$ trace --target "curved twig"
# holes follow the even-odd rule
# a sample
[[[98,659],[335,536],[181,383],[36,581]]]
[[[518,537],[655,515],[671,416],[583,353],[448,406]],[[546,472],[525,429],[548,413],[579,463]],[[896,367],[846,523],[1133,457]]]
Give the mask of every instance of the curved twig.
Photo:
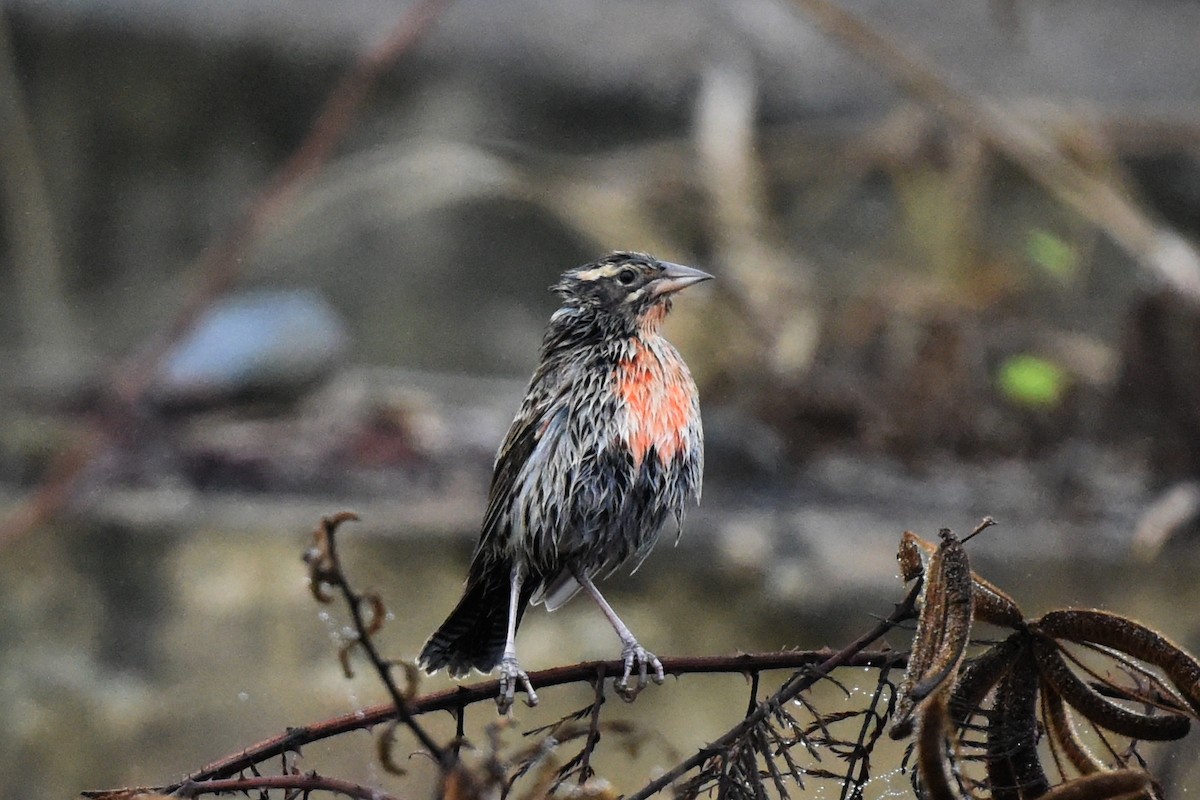
[[[364,615],[363,607],[367,598],[353,589],[345,577],[336,550],[336,531],[343,522],[358,520],[357,515],[352,512],[343,512],[323,519],[315,533],[317,543],[305,556],[310,565],[313,596],[321,597],[321,583],[336,587],[340,591],[349,610],[357,637],[341,649],[344,670],[348,670],[348,648],[354,644],[363,650],[391,697],[396,717],[411,730],[423,747],[444,767],[454,759],[454,751],[445,749],[434,740],[414,718],[409,706],[409,701],[397,686],[391,674],[391,664],[379,653],[372,636],[383,616],[381,601],[369,603],[374,612],[369,618]]]
[[[1060,784],[1041,796],[1040,800],[1111,800],[1117,798],[1145,798],[1152,785],[1150,775],[1140,770],[1128,769],[1117,770],[1088,774]]]
[[[1185,716],[1171,713],[1149,714],[1132,711],[1105,698],[1089,686],[1072,671],[1060,653],[1057,645],[1051,640],[1034,637],[1032,643],[1033,651],[1041,676],[1067,703],[1093,723],[1116,733],[1138,739],[1164,741],[1182,738],[1190,730],[1190,720]]]
[[[964,727],[983,702],[988,694],[1004,677],[1018,658],[1026,645],[1027,635],[1018,631],[993,646],[983,654],[965,662],[949,698],[949,710],[954,727]]]
[[[1165,636],[1124,616],[1092,609],[1068,609],[1048,612],[1037,621],[1036,626],[1039,631],[1053,638],[1108,647],[1160,668],[1188,702],[1196,713],[1200,716],[1200,662]]]
[[[889,616],[857,639],[813,668],[797,674],[770,698],[760,704],[755,711],[714,741],[647,784],[639,791],[628,796],[623,800],[644,800],[668,787],[677,779],[702,763],[714,753],[727,748],[763,720],[773,708],[788,702],[826,676],[835,668],[849,665],[864,648],[884,635],[899,623],[912,618],[920,588],[918,583]],[[901,661],[898,657],[890,663],[896,664]]]
[[[1042,718],[1048,735],[1051,752],[1061,773],[1063,773],[1063,766],[1060,761],[1061,754],[1081,776],[1107,771],[1108,767],[1084,743],[1075,728],[1060,694],[1043,681],[1041,688]]]

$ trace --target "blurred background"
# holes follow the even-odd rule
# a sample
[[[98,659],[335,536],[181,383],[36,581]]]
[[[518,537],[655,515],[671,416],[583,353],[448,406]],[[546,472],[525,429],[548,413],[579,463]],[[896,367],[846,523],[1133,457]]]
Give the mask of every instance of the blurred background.
[[[1002,523],[972,543],[972,565],[1012,593],[1030,614],[1071,604],[1113,608],[1200,646],[1195,573],[1200,481],[1200,6],[1175,0],[838,0],[481,0],[327,3],[322,0],[8,0],[0,3],[0,607],[0,797],[69,797],[83,788],[162,783],[281,730],[384,700],[371,678],[343,679],[335,655],[342,618],[312,604],[299,558],[320,515],[351,508],[364,518],[341,537],[352,576],[385,597],[394,616],[380,638],[390,655],[409,659],[455,601],[477,531],[493,457],[534,365],[556,274],[617,249],[637,249],[713,272],[718,279],[680,297],[668,329],[700,381],[708,450],[704,500],[675,550],[665,541],[636,576],[610,581],[610,597],[645,644],[665,656],[844,644],[903,596],[893,557],[901,530],[970,529],[986,513]],[[618,714],[667,720],[661,739],[643,747],[631,785],[728,728],[742,712],[746,686],[734,677],[669,683]],[[530,613],[519,644],[529,670],[616,654],[618,645],[595,609],[575,602],[557,614]],[[305,767],[386,785],[366,736],[335,749],[306,748]],[[1197,786],[1194,743],[1158,755],[1169,787]],[[590,701],[586,690],[517,714],[529,723]],[[906,789],[904,777],[880,782],[876,797]]]

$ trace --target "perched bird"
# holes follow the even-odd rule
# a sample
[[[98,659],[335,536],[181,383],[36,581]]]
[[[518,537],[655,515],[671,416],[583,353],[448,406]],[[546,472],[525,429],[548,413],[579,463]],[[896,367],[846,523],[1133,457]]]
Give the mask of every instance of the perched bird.
[[[484,521],[460,602],[424,646],[417,661],[429,673],[446,666],[454,677],[500,667],[500,709],[507,712],[519,682],[532,706],[538,699],[516,656],[515,634],[528,604],[541,602],[549,611],[558,608],[581,588],[597,603],[621,639],[625,673],[615,687],[630,696],[645,686],[649,668],[660,684],[664,677],[661,662],[641,646],[592,582],[629,563],[635,569],[650,552],[668,520],[681,527],[686,503],[699,500],[704,457],[697,388],[683,359],[659,331],[676,292],[712,277],[704,272],[632,252],[615,252],[596,262],[565,272],[551,289],[562,297],[562,306],[550,317],[537,367],[522,404],[497,454]],[[627,685],[635,665],[639,671],[636,690]]]

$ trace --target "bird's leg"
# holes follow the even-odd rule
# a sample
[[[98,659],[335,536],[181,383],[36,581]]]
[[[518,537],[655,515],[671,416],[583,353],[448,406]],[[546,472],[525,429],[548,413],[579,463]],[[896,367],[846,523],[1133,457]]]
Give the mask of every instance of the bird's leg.
[[[538,699],[526,672],[522,670],[517,658],[515,644],[516,629],[523,579],[521,566],[517,563],[513,568],[511,575],[506,642],[504,652],[499,665],[500,673],[499,681],[500,691],[496,701],[500,714],[506,714],[513,704],[518,682],[527,694],[526,702],[529,707],[537,705]]]
[[[597,604],[614,629],[623,644],[622,655],[624,662],[624,674],[613,686],[625,701],[632,701],[647,684],[649,667],[653,666],[655,683],[662,684],[666,678],[660,659],[640,645],[632,633],[597,589],[589,576],[577,568],[572,568],[572,574],[581,586]],[[638,680],[635,687],[629,687],[628,680],[636,662],[638,669]]]

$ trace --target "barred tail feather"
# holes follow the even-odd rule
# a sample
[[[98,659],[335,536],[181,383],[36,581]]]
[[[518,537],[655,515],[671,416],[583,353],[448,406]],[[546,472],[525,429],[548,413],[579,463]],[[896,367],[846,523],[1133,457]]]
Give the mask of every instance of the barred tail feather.
[[[506,581],[484,576],[477,580],[469,581],[462,597],[452,612],[425,644],[418,658],[419,666],[432,674],[445,666],[453,677],[463,677],[473,669],[486,673],[496,667],[502,658],[506,642],[510,584]],[[517,625],[521,620],[531,594],[530,588],[523,588],[517,611]],[[500,568],[494,570],[493,574],[508,576],[512,570]]]

